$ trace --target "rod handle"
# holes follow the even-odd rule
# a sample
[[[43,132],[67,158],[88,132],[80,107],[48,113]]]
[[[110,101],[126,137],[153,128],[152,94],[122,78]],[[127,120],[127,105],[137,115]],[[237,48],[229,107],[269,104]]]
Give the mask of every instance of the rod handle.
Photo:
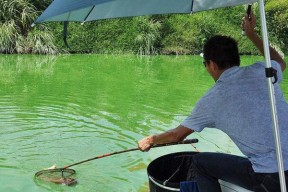
[[[152,146],[152,148],[166,146],[174,145],[181,144],[188,144],[197,143],[198,141],[198,139],[187,139],[179,142],[175,142],[163,144],[157,144]]]
[[[187,139],[181,142],[179,143],[182,144],[187,144],[198,143],[198,139]]]

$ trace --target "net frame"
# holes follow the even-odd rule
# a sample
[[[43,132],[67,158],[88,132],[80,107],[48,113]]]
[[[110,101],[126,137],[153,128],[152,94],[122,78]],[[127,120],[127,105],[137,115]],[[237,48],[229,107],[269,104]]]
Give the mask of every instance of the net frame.
[[[35,178],[45,181],[50,182],[56,183],[57,184],[72,185],[77,183],[77,180],[72,176],[76,174],[76,171],[73,169],[57,168],[55,169],[48,169],[39,171],[36,173],[35,174]]]

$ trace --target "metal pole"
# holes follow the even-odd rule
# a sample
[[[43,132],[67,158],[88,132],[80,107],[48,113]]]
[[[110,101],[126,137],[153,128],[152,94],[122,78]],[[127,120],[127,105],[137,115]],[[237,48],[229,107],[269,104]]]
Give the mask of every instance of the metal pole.
[[[267,83],[269,92],[271,109],[273,124],[274,132],[274,136],[278,165],[278,169],[280,182],[281,192],[286,192],[286,185],[284,171],[283,160],[282,155],[280,138],[278,120],[277,114],[276,103],[275,94],[273,85],[272,80],[273,77],[269,77],[268,79],[267,77]],[[263,39],[264,53],[266,64],[266,68],[271,68],[271,62],[269,49],[268,38],[266,22],[265,11],[264,4],[264,0],[259,0],[259,6],[261,19],[262,33]]]

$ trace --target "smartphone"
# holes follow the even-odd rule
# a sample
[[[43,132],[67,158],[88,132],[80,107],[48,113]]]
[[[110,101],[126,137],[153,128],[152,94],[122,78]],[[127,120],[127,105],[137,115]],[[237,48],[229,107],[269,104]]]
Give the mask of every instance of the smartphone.
[[[247,11],[246,11],[249,21],[251,21],[252,17],[251,16],[252,4],[249,4],[247,8]],[[245,30],[242,30],[242,35],[245,36]]]
[[[249,4],[247,8],[247,13],[249,20],[253,19],[251,18],[251,14],[252,4]]]

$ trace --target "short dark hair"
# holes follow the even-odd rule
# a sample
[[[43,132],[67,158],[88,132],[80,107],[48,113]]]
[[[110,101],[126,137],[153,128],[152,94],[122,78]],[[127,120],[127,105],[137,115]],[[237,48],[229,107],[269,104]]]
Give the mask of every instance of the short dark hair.
[[[237,42],[232,38],[227,36],[217,35],[208,40],[205,44],[203,50],[204,56],[204,60],[206,61],[211,60],[217,63],[219,68],[222,69],[230,68],[231,67],[240,65],[240,56],[239,54]]]

